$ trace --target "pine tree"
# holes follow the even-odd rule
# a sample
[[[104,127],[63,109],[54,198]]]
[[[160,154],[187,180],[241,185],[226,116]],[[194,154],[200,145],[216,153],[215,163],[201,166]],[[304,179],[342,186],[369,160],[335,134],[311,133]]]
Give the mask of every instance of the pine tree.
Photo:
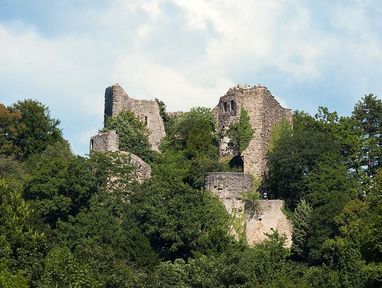
[[[300,259],[306,255],[306,242],[309,229],[311,220],[312,208],[305,200],[301,200],[294,212],[293,219],[293,225],[294,223],[292,241],[293,239],[292,251],[295,256]]]

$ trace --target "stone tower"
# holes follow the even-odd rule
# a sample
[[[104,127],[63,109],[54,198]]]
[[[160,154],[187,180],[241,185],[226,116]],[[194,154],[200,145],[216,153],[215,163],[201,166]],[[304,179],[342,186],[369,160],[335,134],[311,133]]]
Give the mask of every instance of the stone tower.
[[[123,111],[128,111],[134,113],[147,127],[149,131],[149,141],[152,147],[152,149],[158,151],[161,140],[166,136],[163,121],[160,115],[160,110],[156,101],[142,100],[138,100],[130,98],[120,85],[116,84],[107,88],[105,92],[105,104],[104,108],[105,122],[107,117],[112,117],[116,116]]]
[[[213,110],[214,113],[223,135],[220,145],[220,156],[234,156],[238,152],[233,150],[226,132],[231,124],[239,120],[241,108],[243,108],[247,111],[250,118],[250,123],[254,131],[254,136],[249,145],[241,154],[244,164],[244,172],[258,177],[262,177],[266,168],[266,155],[273,125],[284,119],[292,123],[292,111],[281,106],[266,87],[262,86],[237,86],[230,89],[225,95],[221,97],[217,106]]]

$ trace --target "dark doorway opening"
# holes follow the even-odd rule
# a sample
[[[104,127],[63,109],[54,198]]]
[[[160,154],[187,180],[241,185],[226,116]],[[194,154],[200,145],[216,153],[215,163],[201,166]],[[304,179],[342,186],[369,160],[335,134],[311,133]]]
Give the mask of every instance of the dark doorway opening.
[[[236,155],[228,163],[231,170],[237,172],[244,172],[244,164],[243,160],[240,155]]]

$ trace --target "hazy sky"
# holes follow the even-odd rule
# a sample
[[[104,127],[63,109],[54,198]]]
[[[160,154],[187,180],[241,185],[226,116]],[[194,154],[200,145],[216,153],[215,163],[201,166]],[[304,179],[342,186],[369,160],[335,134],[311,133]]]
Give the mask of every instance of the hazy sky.
[[[104,89],[114,83],[120,83],[131,97],[142,99],[159,98],[167,104],[169,111],[187,110],[194,106],[214,107],[228,88],[236,84],[261,84],[266,86],[284,106],[314,114],[318,106],[327,106],[343,115],[349,114],[355,104],[363,95],[371,93],[382,96],[382,0],[351,1],[315,0],[125,0],[106,1],[86,0],[0,0],[0,102],[10,105],[18,100],[29,98],[35,99],[50,107],[52,116],[61,120],[61,126],[75,153],[84,154],[88,152],[89,137],[102,128]]]

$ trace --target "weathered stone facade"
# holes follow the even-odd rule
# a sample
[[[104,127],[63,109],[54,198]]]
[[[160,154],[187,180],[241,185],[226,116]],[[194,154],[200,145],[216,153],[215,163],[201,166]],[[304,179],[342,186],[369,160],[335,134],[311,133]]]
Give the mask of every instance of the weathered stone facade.
[[[220,98],[219,103],[213,110],[222,134],[220,146],[220,156],[235,156],[238,152],[233,149],[227,134],[230,125],[239,120],[241,108],[246,109],[250,118],[250,123],[254,131],[254,136],[246,150],[241,154],[244,164],[244,173],[222,172],[207,173],[205,180],[205,188],[215,194],[222,202],[229,214],[239,214],[244,216],[243,224],[246,239],[250,245],[260,243],[267,238],[266,234],[270,234],[275,230],[287,237],[286,246],[291,247],[292,227],[291,223],[282,212],[284,202],[280,200],[260,200],[256,201],[255,213],[247,213],[245,206],[245,193],[252,192],[252,176],[260,177],[264,175],[266,167],[266,156],[273,126],[283,120],[292,121],[292,110],[284,108],[278,103],[266,87],[260,86],[238,86],[228,90],[226,94]],[[130,98],[122,88],[117,84],[106,89],[105,96],[105,118],[115,116],[124,111],[129,111],[135,114],[142,122],[146,124],[149,131],[149,140],[154,150],[158,150],[161,141],[165,136],[165,131],[158,104],[154,101],[138,100]],[[90,151],[118,151],[118,134],[114,131],[110,131],[91,137]],[[134,176],[140,183],[151,176],[151,167],[136,155],[129,154],[129,160],[136,168]],[[183,112],[168,113],[171,118],[181,116]]]
[[[222,134],[222,138],[220,144],[220,156],[235,156],[239,151],[234,151],[227,133],[230,125],[239,120],[241,108],[247,109],[250,119],[250,123],[254,131],[254,136],[249,145],[241,154],[244,164],[244,173],[250,174],[257,177],[263,177],[266,167],[266,155],[271,135],[272,127],[283,119],[292,120],[292,110],[283,108],[272,95],[266,87],[262,86],[237,86],[228,90],[226,94],[220,98],[219,103],[213,110]],[[165,128],[159,111],[159,107],[156,101],[138,100],[130,98],[120,85],[116,84],[107,88],[105,92],[105,103],[104,112],[105,118],[115,116],[124,111],[129,111],[134,113],[142,122],[146,124],[149,131],[149,141],[153,149],[158,151],[161,140],[165,137]],[[110,136],[98,135],[92,138],[93,145],[104,145],[113,138],[106,138]],[[171,117],[181,116],[183,112],[176,112],[167,114]],[[115,145],[111,147],[115,150]]]
[[[252,191],[252,176],[243,173],[227,172],[213,172],[211,173],[207,173],[205,179],[205,186],[206,190],[210,191],[216,195],[222,201],[225,206],[227,211],[230,213],[234,210],[238,212],[244,211],[243,193]]]
[[[151,168],[149,164],[148,164],[139,157],[133,154],[126,152],[121,151],[120,153],[124,153],[128,154],[130,163],[135,167],[132,177],[141,183],[150,178],[151,178]]]
[[[105,92],[105,105],[104,109],[105,121],[107,117],[113,117],[124,111],[128,111],[133,113],[147,126],[149,133],[149,141],[152,147],[152,149],[158,151],[161,140],[165,137],[165,130],[162,118],[161,119],[159,107],[156,101],[138,100],[130,98],[120,85],[116,84],[107,88]]]
[[[222,137],[220,147],[220,156],[233,156],[239,152],[233,150],[226,132],[231,124],[239,120],[241,108],[243,108],[247,111],[250,118],[250,123],[254,131],[254,136],[246,150],[241,154],[244,164],[244,172],[258,177],[262,177],[266,168],[266,155],[273,125],[279,122],[284,118],[291,122],[292,120],[292,111],[281,106],[266,87],[262,86],[238,86],[228,90],[224,96],[220,98],[219,103],[213,110],[222,133]]]
[[[251,217],[247,218],[246,227],[246,237],[248,244],[253,245],[260,243],[267,239],[267,234],[272,234],[273,231],[276,231],[280,234],[286,236],[285,246],[290,248],[292,244],[292,234],[293,230],[292,223],[282,212],[284,205],[284,201],[280,200],[258,200],[256,204],[255,210],[255,214]]]
[[[233,216],[244,214],[243,227],[245,227],[245,236],[249,245],[254,245],[262,242],[267,238],[267,234],[272,234],[275,230],[281,234],[286,236],[286,247],[291,247],[292,229],[292,225],[283,212],[284,201],[280,200],[257,200],[253,209],[255,213],[245,210],[245,193],[252,192],[252,178],[249,174],[226,172],[215,172],[213,173],[207,173],[205,177],[205,189],[216,195],[223,203],[226,208],[227,212]]]
[[[101,132],[91,138],[90,143],[90,151],[95,151],[104,152],[108,151],[113,152],[118,151],[118,136],[115,130],[111,130],[106,132]]]
[[[133,165],[135,169],[134,169],[132,177],[139,182],[142,182],[147,179],[151,178],[151,167],[144,161],[139,157],[133,154],[123,151],[119,151],[118,146],[118,136],[115,130],[111,130],[109,131],[100,133],[95,136],[91,137],[90,144],[90,152],[94,151],[97,152],[118,152],[129,157],[125,157],[129,163]]]

